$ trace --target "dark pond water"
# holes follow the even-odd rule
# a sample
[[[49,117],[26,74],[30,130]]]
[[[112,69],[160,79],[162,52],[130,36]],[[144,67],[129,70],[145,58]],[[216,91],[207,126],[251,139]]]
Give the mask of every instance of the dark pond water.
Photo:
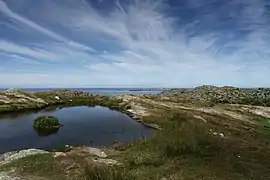
[[[150,137],[154,135],[155,131],[142,125],[133,120],[125,114],[102,107],[98,106],[94,107],[89,107],[84,106],[80,107],[70,107],[59,109],[44,110],[39,112],[34,112],[21,114],[10,114],[0,115],[0,153],[29,148],[36,148],[50,150],[68,145],[77,146],[86,145],[96,147],[110,146],[117,142],[122,143],[127,143],[144,138]],[[57,133],[44,136],[39,135],[32,127],[34,119],[43,115],[56,116],[64,126],[59,129]]]

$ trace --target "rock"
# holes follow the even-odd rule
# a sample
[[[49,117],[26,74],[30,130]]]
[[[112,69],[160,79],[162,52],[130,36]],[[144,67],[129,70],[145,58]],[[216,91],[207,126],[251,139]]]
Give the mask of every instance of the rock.
[[[55,96],[56,101],[57,100],[60,100],[60,97],[59,96]]]
[[[23,150],[10,152],[0,155],[0,164],[4,164],[9,163],[12,161],[22,158],[32,155],[41,154],[45,154],[50,152],[48,152],[43,150],[35,149],[25,149],[27,150]]]
[[[192,100],[201,102],[212,103],[216,104],[217,103],[243,104],[250,104],[255,105],[270,106],[270,88],[248,89],[242,89],[234,87],[228,86],[220,87],[205,85],[191,89],[175,89],[167,90],[158,95],[161,97],[159,98],[163,99],[167,98],[172,99],[179,99]]]
[[[73,148],[73,146],[67,145],[64,146],[67,148]]]
[[[139,117],[135,115],[130,115],[131,118],[135,120],[139,120]]]
[[[101,159],[93,159],[94,162],[99,163],[103,163],[109,165],[120,165],[122,164],[117,161],[113,159],[105,159],[99,158]]]
[[[144,123],[143,122],[141,123],[150,128],[152,128],[157,130],[161,130],[163,129],[156,124],[152,124]]]
[[[4,92],[9,92],[7,93],[11,92],[15,92],[20,91],[18,89],[14,88],[10,88],[8,89]]]
[[[55,152],[53,156],[55,158],[56,158],[60,156],[66,156],[66,153],[62,152]]]
[[[193,115],[195,116],[193,117],[201,120],[205,123],[207,123],[207,119],[206,121],[203,117],[197,115]]]
[[[45,105],[49,104],[42,99],[37,97],[32,93],[26,92],[20,90],[14,89],[8,89],[8,90],[0,92],[1,94],[0,96],[3,101],[7,104],[12,103],[26,103],[24,104],[33,103],[39,105]]]
[[[223,133],[219,133],[219,136],[223,138],[225,137]]]
[[[95,155],[102,158],[106,158],[107,156],[104,152],[97,148],[87,147],[86,150],[88,153]]]

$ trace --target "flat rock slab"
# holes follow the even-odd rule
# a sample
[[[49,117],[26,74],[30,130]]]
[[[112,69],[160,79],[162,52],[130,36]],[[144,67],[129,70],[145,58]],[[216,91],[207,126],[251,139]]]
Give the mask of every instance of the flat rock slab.
[[[99,158],[101,159],[93,159],[94,162],[99,163],[100,163],[113,166],[114,165],[120,165],[122,164],[117,161],[113,159],[105,159]]]
[[[26,157],[30,155],[43,154],[50,153],[48,152],[43,150],[35,149],[25,149],[27,150],[23,150],[10,152],[0,155],[0,164],[4,164],[9,163],[12,161],[22,158]]]
[[[104,152],[97,148],[94,148],[88,147],[84,149],[89,153],[97,156],[102,158],[106,158],[107,156]]]

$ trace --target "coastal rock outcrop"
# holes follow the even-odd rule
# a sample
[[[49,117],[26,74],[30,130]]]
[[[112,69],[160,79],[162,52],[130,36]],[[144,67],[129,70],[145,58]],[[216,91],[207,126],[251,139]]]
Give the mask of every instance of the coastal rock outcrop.
[[[159,94],[159,96],[163,98],[166,97],[172,99],[183,99],[203,102],[214,103],[219,103],[242,104],[248,104],[255,105],[270,106],[270,88],[257,88],[251,89],[239,88],[228,86],[218,87],[216,86],[204,85],[202,86],[197,87],[190,89],[173,89],[165,91]]]

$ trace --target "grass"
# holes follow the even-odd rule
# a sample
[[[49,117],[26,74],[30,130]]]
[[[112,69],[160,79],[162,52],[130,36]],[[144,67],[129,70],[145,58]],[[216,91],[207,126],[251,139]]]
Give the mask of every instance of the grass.
[[[163,131],[158,131],[156,137],[148,140],[143,140],[129,144],[119,148],[120,153],[109,157],[117,160],[124,164],[118,167],[96,166],[86,160],[87,158],[77,155],[69,157],[63,157],[55,159],[48,155],[41,155],[25,158],[15,162],[10,167],[19,167],[19,173],[32,174],[53,179],[116,180],[128,179],[143,180],[159,180],[163,178],[179,180],[184,179],[202,179],[225,180],[229,179],[234,180],[254,180],[267,180],[270,176],[270,164],[269,160],[270,154],[269,137],[265,133],[269,126],[268,119],[255,116],[251,117],[256,124],[249,124],[243,121],[239,121],[228,116],[216,115],[211,115],[196,111],[176,109],[149,104],[144,106],[151,109],[152,115],[144,118],[144,122],[157,124],[162,127]],[[128,106],[119,101],[103,98],[96,102],[112,107],[119,108],[128,108]],[[193,117],[195,115],[200,116],[207,120],[207,123]],[[224,133],[225,137],[223,138],[218,135],[214,135],[213,132]]]
[[[132,180],[133,178],[129,176],[131,175],[126,174],[126,171],[120,168],[114,167],[102,166],[88,165],[90,166],[86,166],[84,170],[84,179],[87,180]]]
[[[0,105],[0,113],[3,113],[12,112],[16,111],[16,106],[8,105]]]
[[[242,129],[238,132],[238,130],[233,130],[223,125],[225,118],[217,116],[208,118],[209,123],[204,123],[194,119],[191,113],[183,112],[167,112],[172,115],[153,117],[149,119],[155,118],[156,122],[164,127],[163,131],[158,133],[157,137],[148,141],[136,143],[123,152],[124,157],[120,158],[125,162],[126,167],[129,167],[129,173],[133,174],[136,179],[156,179],[164,177],[175,179],[267,179],[270,175],[269,169],[270,164],[267,158],[270,154],[270,149],[267,145],[268,139],[263,137],[258,138],[249,132]],[[209,129],[214,129],[219,132],[231,133],[231,137],[222,138],[209,133]],[[137,173],[131,173],[135,171]]]

